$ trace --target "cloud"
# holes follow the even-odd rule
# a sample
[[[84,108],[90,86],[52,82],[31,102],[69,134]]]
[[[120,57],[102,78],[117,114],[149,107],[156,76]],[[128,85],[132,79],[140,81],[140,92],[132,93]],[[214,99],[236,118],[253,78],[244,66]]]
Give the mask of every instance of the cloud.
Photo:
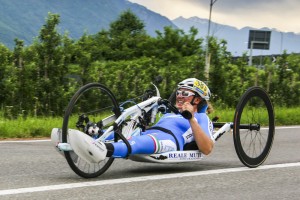
[[[267,1],[253,0],[249,1],[241,0],[227,0],[225,1],[219,0],[214,8],[214,12],[216,16],[216,19],[220,20],[224,18],[231,22],[238,27],[251,26],[258,28],[264,27],[275,28],[282,31],[289,31],[300,32],[300,25],[298,25],[300,4],[300,1],[296,0],[288,0],[284,1],[280,0],[271,0]]]
[[[300,8],[300,0],[270,0],[266,1],[256,0],[216,0],[212,10],[212,21],[233,26],[240,28],[247,26],[250,26],[254,28],[260,28],[265,27],[274,28],[286,32],[295,32],[300,33],[300,23],[298,23],[300,16],[299,12]],[[180,16],[187,18],[195,16],[208,19],[209,15],[210,0],[129,0],[144,6],[151,10],[167,17],[172,20]]]

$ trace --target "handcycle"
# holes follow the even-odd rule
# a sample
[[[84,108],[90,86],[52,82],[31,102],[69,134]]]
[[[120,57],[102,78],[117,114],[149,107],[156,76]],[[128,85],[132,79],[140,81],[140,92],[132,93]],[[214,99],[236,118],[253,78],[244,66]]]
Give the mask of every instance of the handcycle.
[[[155,90],[147,90],[140,98],[140,102],[136,102],[137,98],[128,100],[119,104],[110,89],[104,85],[99,83],[90,83],[81,87],[74,95],[67,106],[63,120],[62,128],[53,128],[51,135],[51,139],[55,144],[56,148],[66,159],[71,169],[78,175],[85,178],[92,178],[97,177],[104,173],[111,165],[116,158],[112,157],[107,157],[102,161],[98,163],[91,163],[83,159],[74,152],[69,142],[68,135],[70,132],[80,130],[96,140],[104,142],[115,142],[122,140],[126,145],[128,149],[128,153],[127,158],[133,161],[159,163],[175,163],[199,161],[205,157],[199,150],[192,148],[156,154],[139,154],[131,155],[131,147],[128,141],[130,137],[138,135],[156,121],[156,117],[161,113],[172,112],[178,114],[179,112],[173,103],[172,95],[168,100],[161,98],[158,88],[153,84]],[[273,106],[267,93],[262,88],[254,86],[248,89],[240,98],[235,111],[233,122],[221,122],[213,121],[214,130],[213,137],[216,141],[223,135],[233,130],[233,138],[235,150],[240,161],[246,166],[252,168],[257,167],[263,163],[267,158],[272,146],[274,136],[275,126]],[[183,117],[188,118],[190,113],[181,113]]]

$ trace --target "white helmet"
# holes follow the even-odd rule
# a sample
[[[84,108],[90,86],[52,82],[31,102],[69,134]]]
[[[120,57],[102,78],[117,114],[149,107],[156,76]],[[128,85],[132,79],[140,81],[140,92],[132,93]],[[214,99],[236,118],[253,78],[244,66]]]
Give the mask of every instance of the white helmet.
[[[183,88],[188,89],[195,92],[204,99],[207,100],[209,100],[211,93],[209,89],[205,83],[195,78],[189,78],[184,80],[178,84],[178,88],[177,89]]]

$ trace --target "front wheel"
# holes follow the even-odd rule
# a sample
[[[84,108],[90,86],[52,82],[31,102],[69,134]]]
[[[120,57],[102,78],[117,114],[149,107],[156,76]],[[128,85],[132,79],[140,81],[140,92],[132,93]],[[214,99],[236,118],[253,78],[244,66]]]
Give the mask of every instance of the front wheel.
[[[233,136],[235,148],[237,154],[240,160],[245,166],[253,168],[259,166],[264,162],[268,155],[271,149],[273,141],[275,129],[274,114],[273,107],[269,97],[263,89],[259,87],[251,87],[241,97],[236,109],[234,117],[233,132]]]
[[[111,126],[115,119],[120,115],[119,108],[118,104],[114,95],[108,88],[101,84],[97,83],[90,83],[80,88],[74,95],[70,101],[66,109],[63,122],[62,133],[62,143],[68,143],[68,129],[76,129],[81,131],[89,135],[87,130],[89,127],[96,124],[99,128],[99,132],[89,136],[96,138],[100,136],[102,131],[104,131],[107,127]],[[89,163],[82,159],[73,151],[65,151],[65,156],[68,163],[72,170],[77,174],[82,177],[87,178],[93,178],[98,176],[105,172],[113,162],[114,158],[108,157],[104,160],[98,163]],[[107,119],[111,119],[109,123],[103,123],[103,119]]]

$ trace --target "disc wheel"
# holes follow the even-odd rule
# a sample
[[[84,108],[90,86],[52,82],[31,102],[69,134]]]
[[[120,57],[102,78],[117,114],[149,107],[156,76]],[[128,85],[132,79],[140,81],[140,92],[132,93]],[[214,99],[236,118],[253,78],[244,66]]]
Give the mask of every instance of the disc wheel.
[[[81,131],[87,133],[87,128],[91,121],[93,123],[98,123],[107,117],[115,115],[117,118],[120,114],[118,104],[114,95],[108,88],[101,84],[97,83],[90,83],[80,88],[74,95],[70,101],[66,109],[63,122],[62,133],[62,142],[68,143],[68,129],[76,129]],[[108,157],[104,160],[98,163],[89,163],[84,160],[77,155],[74,151],[65,151],[64,153],[67,161],[72,170],[77,174],[82,177],[87,178],[93,178],[98,176],[105,172],[110,166],[113,162],[115,158]],[[112,122],[100,128],[102,130],[104,130],[114,122]],[[98,138],[95,135],[90,137]]]
[[[268,155],[271,149],[273,141],[275,128],[274,115],[273,107],[269,97],[263,89],[259,87],[251,87],[241,97],[236,109],[234,117],[233,132],[233,136],[235,148],[237,154],[240,160],[245,166],[253,168],[259,166],[264,162]]]

